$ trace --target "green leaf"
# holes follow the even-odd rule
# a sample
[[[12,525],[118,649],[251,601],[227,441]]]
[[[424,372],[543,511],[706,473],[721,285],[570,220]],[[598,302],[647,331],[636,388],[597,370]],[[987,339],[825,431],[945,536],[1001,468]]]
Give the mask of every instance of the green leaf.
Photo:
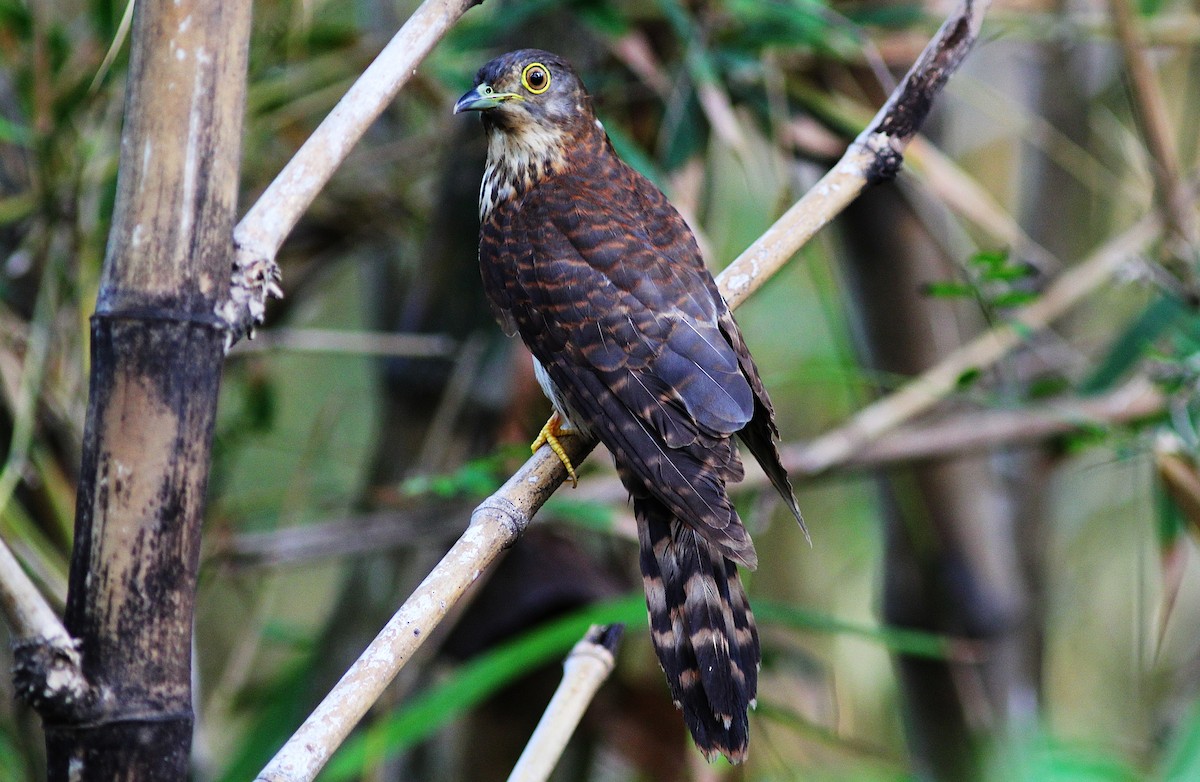
[[[252,778],[270,759],[304,718],[304,708],[312,694],[308,685],[312,682],[313,657],[307,654],[303,659],[285,667],[270,686],[241,699],[238,705],[251,716],[250,724],[238,734],[244,739],[235,749],[232,760],[220,778],[222,782],[240,782]]]
[[[976,383],[982,375],[981,369],[972,367],[961,373],[956,382],[956,388],[961,391]]]
[[[926,295],[938,298],[974,298],[978,290],[971,284],[952,281],[937,281],[925,284],[924,291]]]
[[[1107,354],[1083,385],[1081,391],[1085,393],[1093,393],[1109,389],[1132,367],[1144,358],[1147,347],[1167,329],[1175,324],[1182,322],[1189,313],[1185,305],[1171,297],[1161,297],[1155,299],[1123,330],[1110,347]]]
[[[998,761],[985,777],[995,782],[1134,782],[1143,778],[1111,755],[1107,747],[1070,744],[1039,734],[1022,746],[1011,748]]]
[[[1187,521],[1181,508],[1172,498],[1163,483],[1164,479],[1160,475],[1154,486],[1154,495],[1156,510],[1156,531],[1160,550],[1166,549],[1174,543],[1183,532],[1187,525]]]
[[[34,135],[29,127],[19,124],[0,116],[0,142],[8,143],[26,147],[31,147],[34,139]]]
[[[611,533],[613,526],[614,511],[610,503],[595,501],[583,501],[560,497],[556,493],[545,504],[542,511],[543,515],[549,514],[589,530],[605,533]]]
[[[1008,262],[1009,254],[1008,250],[984,250],[974,254],[968,258],[968,264],[985,268],[986,269],[993,269],[1005,266]]]
[[[1035,300],[1039,297],[1039,293],[1035,291],[1011,290],[989,298],[989,305],[998,308],[1012,308],[1028,304]]]
[[[0,768],[3,772],[0,777],[7,782],[17,782],[21,780],[33,780],[37,778],[33,771],[31,759],[34,754],[32,750],[27,747],[23,750],[21,741],[4,731],[0,731]]]
[[[467,662],[443,682],[420,693],[400,709],[350,739],[335,756],[322,778],[328,782],[352,779],[362,775],[371,765],[414,745],[528,671],[562,657],[581,638],[590,625],[622,623],[640,628],[644,626],[646,610],[641,592],[595,604],[534,629]],[[942,660],[953,655],[953,640],[921,631],[861,625],[778,602],[756,600],[754,610],[759,621],[815,632],[851,635],[874,641],[894,652]]]
[[[496,490],[503,483],[500,475],[504,454],[500,453],[478,458],[467,462],[451,473],[435,475],[419,475],[406,479],[401,486],[401,491],[408,496],[430,495],[441,498],[452,498],[462,496],[485,496]]]
[[[774,601],[755,600],[753,607],[755,617],[760,623],[777,624],[797,629],[839,635],[851,635],[876,642],[894,653],[933,659],[946,659],[954,656],[954,640],[943,636],[913,629],[865,625],[846,621],[821,613]]]

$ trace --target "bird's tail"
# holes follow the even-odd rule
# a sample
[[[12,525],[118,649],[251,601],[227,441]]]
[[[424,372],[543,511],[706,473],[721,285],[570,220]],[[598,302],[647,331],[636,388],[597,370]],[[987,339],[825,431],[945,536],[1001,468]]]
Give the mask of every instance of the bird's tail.
[[[654,498],[634,498],[634,510],[638,520],[641,568],[648,606],[652,640],[676,705],[682,710],[687,725],[699,749],[711,760],[720,752],[735,764],[745,759],[748,740],[748,710],[755,701],[760,654],[758,637],[752,614],[734,563]]]

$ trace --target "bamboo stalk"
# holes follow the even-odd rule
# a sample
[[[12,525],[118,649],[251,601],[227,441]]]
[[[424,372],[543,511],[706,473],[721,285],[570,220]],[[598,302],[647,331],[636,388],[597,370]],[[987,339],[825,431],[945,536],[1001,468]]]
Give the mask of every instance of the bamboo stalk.
[[[192,733],[192,632],[201,525],[224,344],[223,324],[212,313],[227,291],[245,95],[251,1],[174,0],[170,3],[138,2],[133,12],[130,61],[114,215],[91,330],[91,370],[65,628],[75,640],[90,687],[84,698],[70,692],[53,702],[34,703],[44,718],[49,780],[177,780],[187,777]],[[50,680],[57,672],[50,668],[34,673]]]

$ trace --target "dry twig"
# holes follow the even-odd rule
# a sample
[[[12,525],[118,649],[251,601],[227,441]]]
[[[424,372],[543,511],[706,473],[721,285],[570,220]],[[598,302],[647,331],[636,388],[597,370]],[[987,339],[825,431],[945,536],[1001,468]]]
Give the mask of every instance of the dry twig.
[[[622,624],[607,626],[593,625],[564,661],[564,674],[561,682],[509,777],[509,782],[543,782],[549,777],[580,720],[598,689],[611,673],[615,663],[614,654],[624,629]]]
[[[24,700],[40,710],[70,709],[92,696],[92,689],[83,673],[79,645],[69,634],[55,612],[24,571],[6,544],[0,539],[0,605],[15,639],[13,677],[17,691]]]
[[[1195,253],[1200,236],[1192,197],[1183,179],[1166,99],[1145,51],[1145,39],[1130,0],[1110,0],[1114,29],[1124,57],[1132,88],[1132,96],[1152,163],[1151,167],[1159,200],[1163,207],[1167,225],[1191,255]],[[1184,271],[1183,283],[1194,286],[1191,271]]]
[[[780,448],[782,462],[789,474],[798,479],[813,478],[837,471],[873,468],[892,464],[949,458],[962,454],[1032,443],[1086,430],[1090,427],[1124,425],[1148,419],[1164,413],[1167,402],[1164,394],[1143,376],[1138,375],[1114,391],[1101,395],[1058,400],[1018,410],[969,410],[950,414],[936,421],[900,426],[863,444],[856,450],[845,452],[842,459],[832,462],[824,458],[825,451],[806,443],[785,444]],[[572,499],[585,502],[614,503],[624,500],[625,492],[616,476],[594,477],[572,494]],[[768,485],[767,478],[755,463],[749,463],[739,489],[763,488]]]
[[[271,782],[311,780],[450,607],[504,548],[513,543],[542,504],[566,477],[565,470],[548,448],[542,448],[495,494],[476,509],[470,527],[258,777]],[[965,56],[977,36],[988,1],[964,0],[947,20],[900,85],[864,132],[852,144],[841,161],[723,273],[718,281],[730,306],[735,308],[785,264],[814,233],[832,219],[868,185],[894,177],[902,162],[902,152],[917,132],[938,92]],[[563,440],[573,463],[578,464],[595,445],[578,436]]]
[[[845,424],[813,441],[807,448],[810,474],[819,474],[844,461],[875,439],[930,408],[953,391],[966,373],[990,367],[1023,342],[1028,335],[1041,330],[1111,279],[1114,273],[1145,248],[1161,231],[1161,219],[1153,215],[1144,218],[1127,231],[1105,244],[1090,257],[1062,274],[1035,302],[1015,312],[1010,319],[950,353],[941,361],[891,394],[863,408]]]
[[[976,38],[988,4],[987,0],[964,0],[949,17],[901,83],[868,126],[851,144],[840,161],[720,275],[721,292],[730,306],[735,307],[775,274],[811,237],[856,198],[867,186],[893,178],[900,169],[904,150],[914,138],[942,87],[959,65]]]
[[[297,352],[330,353],[392,357],[451,358],[458,346],[457,341],[448,336],[436,334],[421,334],[323,329],[273,328],[256,333],[254,341],[241,342],[231,351],[231,355],[236,355],[283,350]]]
[[[282,296],[276,253],[297,222],[364,132],[415,73],[418,65],[467,9],[483,0],[425,0],[297,152],[234,230],[235,254],[231,295],[217,312],[229,327],[227,348],[262,322],[267,299]]]

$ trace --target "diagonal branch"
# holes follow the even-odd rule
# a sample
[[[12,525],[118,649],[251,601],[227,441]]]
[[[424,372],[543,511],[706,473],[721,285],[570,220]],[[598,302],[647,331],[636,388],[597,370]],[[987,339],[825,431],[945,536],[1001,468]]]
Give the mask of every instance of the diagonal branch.
[[[1190,256],[1195,256],[1200,238],[1200,226],[1197,222],[1193,200],[1184,181],[1168,109],[1167,99],[1154,73],[1145,49],[1145,38],[1131,0],[1109,0],[1115,33],[1126,63],[1137,115],[1151,160],[1151,171],[1156,187],[1158,200],[1162,204],[1167,224],[1178,241],[1182,242]],[[1183,270],[1183,282],[1192,286],[1194,270]]]
[[[611,673],[615,664],[614,655],[625,625],[617,624],[608,626],[592,625],[582,640],[577,643],[563,663],[564,671],[563,679],[543,714],[533,734],[509,776],[509,782],[542,782],[549,778],[574,731],[595,694]]]
[[[564,467],[548,448],[542,448],[495,494],[478,507],[466,532],[387,624],[329,694],[256,778],[271,782],[311,780],[453,604],[503,549],[514,542],[540,507],[567,476]],[[867,129],[852,144],[840,162],[717,279],[730,306],[734,308],[781,268],[810,237],[849,204],[868,185],[892,178],[901,166],[903,150],[916,134],[939,91],[967,53],[978,33],[988,0],[962,0]],[[573,463],[579,464],[596,443],[576,435],[562,441]]]
[[[951,458],[966,453],[975,453],[1030,444],[1099,427],[1131,425],[1164,414],[1168,399],[1146,376],[1138,374],[1112,392],[1093,396],[1068,397],[1016,410],[966,410],[953,412],[932,422],[899,425],[852,450],[844,451],[841,460],[831,460],[825,448],[813,449],[814,443],[788,443],[780,447],[781,462],[792,477],[802,481],[828,475],[832,472],[874,468],[900,463]],[[577,502],[612,503],[622,501],[626,493],[615,475],[593,477],[571,496]],[[754,462],[746,464],[746,477],[738,486],[739,490],[769,487],[767,477]],[[632,515],[626,513],[629,523],[624,529],[631,529]]]
[[[944,359],[891,394],[859,410],[847,423],[811,442],[807,448],[806,473],[813,475],[819,474],[845,461],[871,441],[927,410],[951,393],[968,372],[991,366],[1021,344],[1030,334],[1041,330],[1110,280],[1115,273],[1149,245],[1161,232],[1161,220],[1152,214],[1100,248],[1090,257],[1062,274],[1038,300],[1018,311],[1008,320],[948,354]]]
[[[797,251],[868,186],[894,178],[903,163],[903,153],[922,125],[936,97],[949,77],[959,66],[977,37],[989,0],[964,0],[944,23],[902,82],[868,125],[851,144],[839,162],[722,273],[718,279],[723,294],[730,307],[736,307],[784,266]]]
[[[416,71],[417,66],[466,11],[483,0],[425,0],[353,85],[256,202],[234,230],[235,255],[230,299],[221,305],[218,314],[228,326],[227,348],[262,322],[267,299],[282,297],[279,269],[274,257],[300,218],[364,133]]]
[[[93,690],[83,673],[79,643],[71,637],[56,613],[25,572],[7,545],[0,539],[0,605],[14,638],[14,655],[13,678],[18,694],[43,714],[55,714],[60,707],[69,707],[87,700],[93,696]]]

